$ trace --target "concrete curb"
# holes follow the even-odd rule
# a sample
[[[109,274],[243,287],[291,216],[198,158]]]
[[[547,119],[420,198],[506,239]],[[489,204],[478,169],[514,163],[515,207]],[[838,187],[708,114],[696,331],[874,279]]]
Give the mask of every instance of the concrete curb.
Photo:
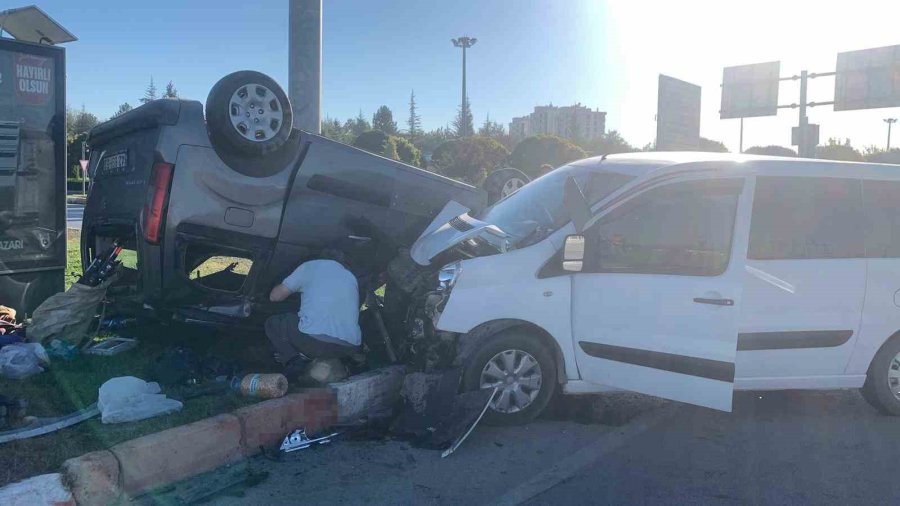
[[[78,505],[109,504],[124,498],[132,498],[154,489],[198,475],[258,453],[261,446],[275,445],[290,430],[301,427],[314,432],[335,424],[337,419],[336,395],[330,388],[312,389],[245,407],[231,413],[216,416],[121,443],[109,449],[89,453],[63,463],[63,479]]]
[[[405,366],[392,366],[361,374],[323,388],[309,389],[280,398],[261,402],[241,408],[232,413],[219,415],[124,442],[107,449],[89,453],[63,462],[61,473],[38,476],[0,488],[0,504],[106,505],[138,496],[146,492],[194,477],[259,453],[261,447],[275,446],[292,430],[302,427],[313,433],[342,422],[350,422],[393,405],[398,400],[406,370]]]

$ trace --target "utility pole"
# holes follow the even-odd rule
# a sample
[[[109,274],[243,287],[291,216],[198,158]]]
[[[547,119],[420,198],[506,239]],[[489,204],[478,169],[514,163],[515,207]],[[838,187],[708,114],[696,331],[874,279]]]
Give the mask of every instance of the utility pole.
[[[893,123],[897,122],[897,118],[887,118],[883,120],[888,125],[887,140],[886,151],[890,151],[891,147],[891,128]]]
[[[473,37],[464,36],[451,40],[454,46],[462,48],[462,94],[461,117],[460,119],[463,120],[468,117],[468,108],[466,92],[466,50],[474,45],[477,41],[477,39]]]
[[[808,71],[802,70],[800,77],[800,99],[799,108],[798,155],[801,157],[810,157],[808,142],[808,118],[806,114],[807,100],[807,91]]]
[[[288,13],[288,95],[293,109],[294,127],[316,134],[320,134],[321,68],[322,0],[289,0]]]
[[[743,145],[744,123],[744,119],[742,116],[740,119],[740,128],[739,149],[739,153],[743,153]]]

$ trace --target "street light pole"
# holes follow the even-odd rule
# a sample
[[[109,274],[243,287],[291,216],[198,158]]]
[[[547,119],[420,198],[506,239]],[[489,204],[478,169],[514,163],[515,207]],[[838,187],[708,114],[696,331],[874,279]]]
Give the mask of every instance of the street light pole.
[[[455,39],[451,39],[451,41],[455,47],[462,47],[462,94],[461,115],[460,120],[464,120],[468,115],[468,107],[466,95],[466,49],[472,47],[477,41],[477,39],[473,37],[464,36]],[[471,134],[473,132],[466,132],[467,134]]]
[[[891,130],[892,124],[898,121],[897,118],[887,118],[883,120],[888,126],[887,140],[886,151],[890,151],[891,147]]]

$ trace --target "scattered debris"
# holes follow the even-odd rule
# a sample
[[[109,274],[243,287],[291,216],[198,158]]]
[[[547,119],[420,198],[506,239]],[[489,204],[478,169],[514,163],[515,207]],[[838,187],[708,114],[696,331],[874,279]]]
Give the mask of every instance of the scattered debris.
[[[114,336],[88,348],[85,352],[87,354],[105,356],[113,356],[133,348],[139,344],[137,339]]]
[[[6,397],[0,393],[0,429],[12,429],[20,427],[28,423],[26,415],[27,401],[24,399],[16,397]]]
[[[308,366],[305,373],[309,378],[320,384],[326,384],[341,381],[347,378],[348,374],[347,368],[340,359],[326,359],[318,358],[313,360]]]
[[[295,430],[290,434],[286,436],[279,449],[283,452],[286,453],[308,448],[314,445],[320,445],[330,443],[334,437],[338,436],[340,433],[336,432],[328,435],[311,439],[307,436],[304,429],[300,428]]]
[[[477,418],[465,433],[460,436],[449,448],[442,453],[441,457],[445,458],[455,452],[456,450],[474,429],[483,417],[490,406],[490,404],[500,387],[495,387],[485,403],[484,407]]]
[[[59,358],[67,361],[71,360],[77,356],[79,352],[79,350],[77,346],[64,342],[58,339],[53,339],[47,349],[48,355],[53,358]]]
[[[25,439],[51,433],[63,428],[77,424],[94,417],[101,413],[96,403],[83,409],[62,417],[42,418],[36,418],[28,425],[15,430],[4,432],[0,432],[0,444],[16,440]]]
[[[229,380],[227,380],[233,390],[239,392],[245,396],[256,397],[268,399],[280,398],[284,396],[288,389],[288,380],[284,375],[276,373],[274,374],[248,374],[242,378],[234,377]]]
[[[49,357],[43,346],[37,343],[14,343],[4,346],[0,351],[0,376],[12,379],[24,379],[44,371],[44,366],[49,364]]]
[[[136,421],[182,410],[183,404],[160,393],[160,386],[156,383],[149,383],[136,377],[124,376],[110,379],[100,386],[98,404],[101,414],[101,420],[104,424]]]
[[[456,447],[465,439],[484,414],[486,406],[494,392],[486,389],[458,394],[461,371],[458,367],[441,373],[431,374],[415,373],[406,376],[401,394],[404,402],[400,414],[391,425],[390,432],[396,436],[410,440],[413,446],[425,448],[443,450]]]

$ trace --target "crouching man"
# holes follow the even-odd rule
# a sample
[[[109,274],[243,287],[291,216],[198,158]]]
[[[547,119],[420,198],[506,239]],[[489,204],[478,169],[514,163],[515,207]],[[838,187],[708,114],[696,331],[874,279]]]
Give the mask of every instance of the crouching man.
[[[270,300],[274,302],[283,301],[293,293],[301,293],[301,304],[298,312],[271,316],[265,323],[265,332],[275,350],[275,359],[285,367],[285,374],[290,376],[297,375],[312,359],[331,359],[347,357],[359,352],[361,343],[361,331],[358,323],[360,306],[357,279],[344,265],[343,254],[336,250],[324,250],[320,259],[304,262],[270,292]]]

